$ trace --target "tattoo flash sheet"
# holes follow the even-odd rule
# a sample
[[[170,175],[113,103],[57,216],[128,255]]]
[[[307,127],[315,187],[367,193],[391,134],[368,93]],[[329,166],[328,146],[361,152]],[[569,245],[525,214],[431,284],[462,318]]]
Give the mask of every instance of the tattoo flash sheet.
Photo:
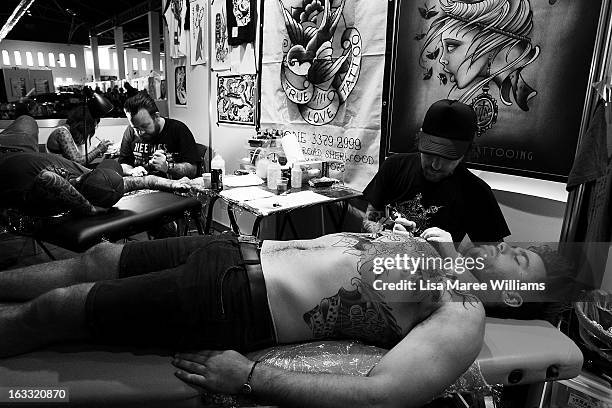
[[[186,107],[187,103],[187,98],[186,75],[186,66],[179,66],[175,68],[175,102],[177,106],[181,106]]]
[[[252,74],[245,74],[243,75],[229,75],[217,77],[217,111],[219,123],[226,123],[248,125],[255,125],[255,85],[256,75]]]
[[[211,36],[210,36],[213,46],[211,60],[211,69],[214,71],[230,70],[230,47],[228,43],[228,28],[227,23],[226,0],[212,0],[211,5],[211,13],[210,22]]]
[[[207,29],[207,7],[206,0],[191,0],[190,5],[190,12],[191,22],[190,26],[191,32],[191,54],[191,65],[205,64],[207,61],[207,54],[208,50],[206,37]]]

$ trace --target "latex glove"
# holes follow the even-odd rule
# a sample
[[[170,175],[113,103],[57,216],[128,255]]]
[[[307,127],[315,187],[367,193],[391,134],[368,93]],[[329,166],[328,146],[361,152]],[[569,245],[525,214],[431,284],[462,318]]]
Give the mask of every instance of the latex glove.
[[[148,174],[147,170],[143,167],[141,166],[137,166],[129,171],[127,175],[135,177],[140,177],[144,176]]]
[[[167,173],[169,167],[166,155],[164,151],[160,150],[156,150],[153,154],[151,159],[149,161],[149,165],[154,169],[163,173]]]
[[[195,353],[181,353],[177,354],[171,363],[180,370],[174,373],[180,379],[186,382],[217,393],[234,394],[239,393],[243,384],[246,383],[247,379],[254,362],[237,352],[232,350],[224,351],[202,351]]]
[[[455,248],[453,241],[452,235],[448,232],[444,230],[437,227],[432,227],[427,229],[421,233],[420,237],[431,243],[438,252],[442,257],[448,257],[455,258],[459,256]]]
[[[398,216],[398,217],[394,219],[393,231],[396,232],[409,232],[415,229],[416,227],[416,223],[405,218],[401,216]]]

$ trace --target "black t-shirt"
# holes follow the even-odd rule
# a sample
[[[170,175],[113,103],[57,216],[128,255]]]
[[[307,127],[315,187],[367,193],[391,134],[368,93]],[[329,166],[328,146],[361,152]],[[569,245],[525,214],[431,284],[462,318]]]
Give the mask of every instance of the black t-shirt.
[[[32,152],[20,152],[12,153],[0,154],[0,207],[11,208],[21,208],[35,206],[46,205],[39,203],[26,203],[26,193],[30,191],[34,183],[35,179],[42,170],[50,166],[54,166],[63,169],[77,177],[90,171],[84,167],[72,161],[57,155],[51,154]]]
[[[384,161],[377,174],[364,190],[364,196],[375,209],[383,209],[387,204],[396,205],[413,199],[418,193],[422,193],[422,205],[426,208],[433,205],[442,206],[431,218],[430,226],[436,226],[450,232],[455,242],[460,242],[467,233],[472,242],[498,242],[511,233],[490,187],[461,164],[457,167],[452,175],[438,182],[427,181],[423,176],[419,153],[392,155]]]
[[[141,166],[150,171],[148,162],[156,150],[160,149],[165,151],[169,162],[180,163],[186,162],[196,165],[202,160],[199,156],[194,137],[188,127],[180,121],[168,118],[164,118],[165,122],[163,129],[155,139],[148,143],[143,142],[133,129],[129,125],[123,135],[120,152],[118,160],[120,164],[127,164],[134,167]],[[156,174],[163,176],[163,174]]]

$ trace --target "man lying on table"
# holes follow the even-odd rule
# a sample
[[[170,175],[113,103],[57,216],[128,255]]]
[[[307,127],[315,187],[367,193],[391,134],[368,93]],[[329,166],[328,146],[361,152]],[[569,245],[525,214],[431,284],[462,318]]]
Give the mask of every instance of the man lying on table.
[[[454,279],[520,279],[524,282],[548,282],[556,271],[546,269],[548,255],[503,244],[472,249],[484,268],[473,276],[434,268],[400,269],[386,264],[404,255],[412,259],[448,257],[458,259],[447,232],[428,228],[421,237],[398,241],[396,236],[341,233],[310,240],[290,241],[264,241],[259,254],[258,244],[229,235],[186,237],[124,244],[102,243],[76,258],[0,272],[0,301],[25,302],[0,309],[0,355],[11,356],[55,342],[88,340],[102,343],[162,347],[183,352],[173,360],[179,379],[217,393],[249,393],[270,403],[294,406],[420,406],[436,396],[468,368],[482,348],[485,309],[475,296],[444,288],[395,290],[380,288],[385,283],[443,284]],[[280,344],[307,341],[318,339],[355,339],[391,349],[366,377],[296,373],[254,363],[239,353]],[[519,292],[506,299],[491,291],[489,300],[519,306]],[[184,352],[202,349],[227,351]]]
[[[52,215],[67,211],[71,211],[85,215],[93,215],[106,211],[116,203],[126,192],[143,189],[170,191],[189,189],[184,180],[170,180],[155,176],[133,177],[122,177],[122,168],[115,160],[105,160],[96,169],[92,170],[59,156],[44,153],[15,151],[0,153],[0,208],[8,208],[17,209],[31,215]]]
[[[125,192],[141,189],[150,189],[170,191],[187,189],[186,179],[173,181],[153,176],[139,177],[123,177],[122,167],[114,160],[105,160],[94,171],[60,156],[38,152],[38,124],[31,116],[21,115],[0,133],[0,208],[10,208],[19,210],[31,215],[54,215],[68,210],[85,215],[92,215],[105,211],[119,200]]]

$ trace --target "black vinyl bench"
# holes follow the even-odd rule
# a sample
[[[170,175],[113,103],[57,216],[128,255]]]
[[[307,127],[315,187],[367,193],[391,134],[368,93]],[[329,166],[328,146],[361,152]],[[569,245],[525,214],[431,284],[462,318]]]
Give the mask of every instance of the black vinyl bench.
[[[17,228],[12,228],[13,232],[33,238],[52,259],[53,257],[42,243],[49,243],[74,252],[83,252],[104,240],[115,241],[143,232],[165,223],[184,218],[192,218],[195,222],[198,232],[202,235],[201,212],[201,202],[193,197],[185,197],[166,192],[155,191],[149,192],[140,191],[135,194],[126,196],[119,200],[108,213],[91,216],[82,216],[70,214],[55,218],[50,218],[48,221],[22,232]],[[184,233],[188,232],[186,224]]]

